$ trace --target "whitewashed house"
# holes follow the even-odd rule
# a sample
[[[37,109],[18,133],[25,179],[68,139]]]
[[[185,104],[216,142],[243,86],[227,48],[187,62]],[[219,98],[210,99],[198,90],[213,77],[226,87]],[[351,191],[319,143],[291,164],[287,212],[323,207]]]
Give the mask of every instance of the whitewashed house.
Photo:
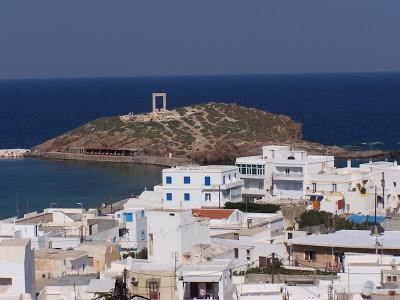
[[[146,212],[145,208],[127,208],[114,213],[115,219],[118,221],[120,229],[120,236],[119,243],[122,250],[126,250],[131,249],[140,251],[142,249],[147,246],[147,223]]]
[[[27,299],[26,295],[28,294],[32,299],[36,299],[35,282],[35,272],[34,253],[31,247],[30,239],[6,239],[1,241],[0,242],[0,298],[11,299]]]
[[[241,189],[243,185],[237,166],[214,166],[179,166],[163,170],[162,175],[162,194],[163,208],[182,208],[223,207],[226,202],[238,202],[242,201]]]
[[[262,155],[236,158],[236,165],[239,169],[240,173],[240,177],[244,180],[244,187],[242,191],[243,197],[250,201],[268,196],[275,196],[280,199],[284,198],[289,199],[300,199],[304,197],[305,193],[305,183],[309,174],[317,174],[327,168],[334,166],[334,157],[322,155],[308,155],[306,151],[302,150],[294,150],[287,146],[282,146],[273,145],[262,147]]]
[[[387,288],[396,289],[400,288],[400,260],[398,256],[379,254],[344,253],[344,272],[338,274],[339,279],[335,282],[334,286],[337,291],[344,290],[350,288],[350,293],[360,293],[365,285],[366,281],[371,281],[375,288],[383,289]]]
[[[226,295],[233,290],[231,270],[233,266],[232,260],[213,256],[215,249],[211,246],[209,220],[195,217],[189,209],[154,209],[146,211],[147,223],[147,239],[148,259],[134,259],[130,257],[111,263],[111,268],[101,273],[101,278],[111,278],[120,277],[124,271],[130,283],[129,288],[131,293],[153,299],[165,299],[169,300],[182,299],[225,299]]]

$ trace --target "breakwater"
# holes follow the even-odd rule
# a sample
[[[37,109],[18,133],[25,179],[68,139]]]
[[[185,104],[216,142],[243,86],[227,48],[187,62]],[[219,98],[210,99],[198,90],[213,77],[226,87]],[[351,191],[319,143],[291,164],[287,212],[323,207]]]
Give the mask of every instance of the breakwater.
[[[11,158],[22,157],[26,155],[30,150],[28,149],[0,149],[0,158]]]

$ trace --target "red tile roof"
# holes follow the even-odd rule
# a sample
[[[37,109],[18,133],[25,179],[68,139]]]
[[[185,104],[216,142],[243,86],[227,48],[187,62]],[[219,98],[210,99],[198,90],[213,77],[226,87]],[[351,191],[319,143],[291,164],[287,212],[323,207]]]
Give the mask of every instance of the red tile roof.
[[[226,219],[230,217],[235,210],[236,209],[192,209],[192,214],[193,216],[202,217],[213,219]]]

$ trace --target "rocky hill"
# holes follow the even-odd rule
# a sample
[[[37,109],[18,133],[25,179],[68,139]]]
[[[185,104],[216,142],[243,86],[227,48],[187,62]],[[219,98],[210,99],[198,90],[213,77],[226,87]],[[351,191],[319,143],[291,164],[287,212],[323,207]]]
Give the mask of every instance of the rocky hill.
[[[165,157],[171,154],[174,157],[184,157],[200,163],[209,163],[221,161],[230,161],[239,156],[256,154],[260,152],[262,145],[274,143],[299,145],[321,151],[322,146],[302,141],[301,124],[293,121],[288,116],[278,115],[252,108],[245,107],[234,104],[210,103],[178,108],[174,110],[155,112],[144,114],[130,115],[100,118],[43,143],[31,150],[36,155],[42,155],[49,152],[67,152],[70,147],[101,148],[138,149],[137,154]]]

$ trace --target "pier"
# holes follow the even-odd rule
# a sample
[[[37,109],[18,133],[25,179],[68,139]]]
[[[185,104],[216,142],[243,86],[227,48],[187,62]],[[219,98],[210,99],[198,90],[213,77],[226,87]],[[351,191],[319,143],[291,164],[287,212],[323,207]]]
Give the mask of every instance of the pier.
[[[138,150],[134,149],[126,149],[106,148],[92,148],[76,147],[72,147],[68,149],[68,153],[72,154],[91,155],[95,155],[116,156],[134,156]]]
[[[27,153],[31,151],[28,149],[0,149],[0,158],[11,158],[22,157]]]

